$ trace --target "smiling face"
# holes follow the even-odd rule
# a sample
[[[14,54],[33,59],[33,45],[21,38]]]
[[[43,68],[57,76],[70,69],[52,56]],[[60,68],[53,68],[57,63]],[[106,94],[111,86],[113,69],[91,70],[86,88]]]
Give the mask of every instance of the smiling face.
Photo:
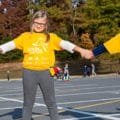
[[[34,19],[32,26],[32,30],[35,32],[39,33],[45,31],[47,28],[47,22],[46,18],[38,18]]]
[[[47,27],[48,21],[48,13],[45,11],[41,11],[43,10],[39,11],[38,11],[33,15],[31,23],[31,32],[35,32],[39,33],[42,32],[47,33],[48,31],[48,25]]]

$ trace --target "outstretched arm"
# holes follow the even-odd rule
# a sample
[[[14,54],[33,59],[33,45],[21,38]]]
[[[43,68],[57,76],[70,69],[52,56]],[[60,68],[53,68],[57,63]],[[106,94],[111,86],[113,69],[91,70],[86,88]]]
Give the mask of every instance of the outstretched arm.
[[[92,50],[94,55],[95,56],[99,55],[105,52],[107,52],[111,54],[113,54],[120,53],[120,34],[118,34],[116,35],[109,40],[105,42],[102,44],[101,44]]]
[[[94,56],[92,51],[87,49],[82,48],[68,41],[62,40],[60,44],[61,48],[64,48],[62,49],[66,50],[71,53],[74,53],[74,51],[80,53],[82,57],[88,59],[92,59]]]
[[[2,53],[3,54],[16,48],[14,41],[9,41],[11,42],[8,42],[2,45],[0,45],[0,53]]]
[[[107,50],[104,45],[105,44],[101,44],[92,50],[95,57],[96,56],[97,56],[105,52],[107,52]]]

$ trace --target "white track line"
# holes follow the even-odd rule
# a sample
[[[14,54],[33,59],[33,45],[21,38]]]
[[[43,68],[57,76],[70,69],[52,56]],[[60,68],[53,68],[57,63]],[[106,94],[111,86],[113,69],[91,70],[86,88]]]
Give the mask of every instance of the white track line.
[[[65,105],[70,104],[83,103],[88,103],[102,101],[106,101],[110,100],[108,101],[113,100],[119,100],[120,98],[120,97],[116,98],[112,98],[102,99],[98,99],[94,100],[96,99],[92,100],[88,100],[78,101],[70,102],[66,102],[58,103],[58,105]],[[23,101],[21,100],[14,99],[2,97],[0,97],[1,100],[0,101],[11,101],[23,103]],[[36,104],[35,103],[35,105],[36,105]],[[43,105],[43,104],[42,103],[42,105]]]
[[[5,108],[0,108],[0,111],[4,110],[8,110],[15,109],[22,108],[22,106],[17,106],[19,107],[15,107]]]
[[[116,94],[120,94],[120,90],[113,90],[111,91],[105,91],[91,92],[82,93],[68,94],[60,95],[56,95],[56,97],[63,96],[61,97],[66,96],[73,96],[80,95],[93,94],[100,94],[109,93]],[[18,93],[20,94],[17,93],[13,93],[15,94],[4,94],[0,95],[0,96],[4,97],[3,96],[5,97],[6,96],[19,95],[23,95],[23,93]],[[35,97],[38,98],[43,98],[41,97]],[[78,90],[78,89],[77,88],[77,90]]]
[[[120,116],[120,112],[119,114],[111,114],[108,116]]]
[[[120,118],[113,117],[108,115],[97,114],[86,112],[76,110],[67,108],[66,107],[62,107],[63,110],[64,108],[64,110],[73,112],[81,114],[82,112],[82,114],[91,115],[96,117],[103,118],[111,120],[120,120]],[[73,119],[69,118],[71,119],[62,119],[65,120],[75,120],[73,117]],[[81,120],[79,119],[81,118],[77,119],[76,120]]]
[[[96,117],[105,118],[111,120],[120,120],[120,118],[113,117],[108,115],[96,114],[91,113],[87,112],[85,112],[81,111],[68,108],[64,107],[58,107],[58,109],[63,109],[64,110],[73,112],[81,114],[81,113],[87,115],[91,115]],[[0,97],[0,99],[11,101],[16,102],[23,103],[23,101],[15,99],[11,99],[2,97]],[[44,104],[35,103],[35,106],[41,106],[46,107],[46,105]],[[73,119],[66,119],[69,120],[75,120]],[[79,119],[78,118],[78,120],[79,120]]]
[[[120,85],[117,85],[113,86],[108,86],[100,87],[96,87],[84,88],[80,88],[80,90],[91,89],[97,89],[101,88],[99,89],[104,88],[116,88],[116,87],[120,88]],[[75,85],[74,87],[76,87]]]
[[[69,85],[67,84],[62,87],[60,86],[55,88],[63,88],[70,87],[68,88],[74,87],[72,88],[77,87],[83,87],[94,86],[98,86],[98,84],[87,84],[75,85]]]
[[[10,101],[22,103],[24,102],[21,100],[14,99],[2,97],[0,97],[0,99]],[[35,103],[34,105],[37,106],[42,106],[46,107],[46,105],[44,104]]]
[[[70,104],[83,103],[88,103],[101,101],[105,101],[116,100],[120,100],[120,96],[119,98],[112,98],[102,99],[90,100],[77,101],[71,102],[58,103],[58,105],[65,105]]]
[[[59,97],[63,96],[61,97],[68,96],[73,96],[80,95],[84,95],[88,94],[86,95],[91,94],[102,94],[106,93],[115,94],[120,94],[120,90],[113,90],[111,91],[104,91],[92,92],[78,93],[72,94],[68,94],[56,95],[56,97],[57,97],[61,96]],[[23,93],[13,93],[11,94],[1,94],[0,96],[2,97],[16,95],[23,95]],[[43,98],[41,97],[35,97],[38,98]],[[78,89],[77,88],[77,90],[78,90]]]

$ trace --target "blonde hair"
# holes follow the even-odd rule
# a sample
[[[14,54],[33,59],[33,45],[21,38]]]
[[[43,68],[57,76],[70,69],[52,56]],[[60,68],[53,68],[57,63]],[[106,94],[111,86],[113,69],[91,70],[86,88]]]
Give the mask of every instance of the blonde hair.
[[[33,29],[33,24],[35,19],[40,18],[45,18],[47,21],[46,27],[44,31],[43,32],[46,36],[46,43],[50,38],[50,36],[48,30],[48,13],[46,11],[40,10],[41,11],[37,11],[33,16],[31,21],[30,30],[31,32],[35,31]]]

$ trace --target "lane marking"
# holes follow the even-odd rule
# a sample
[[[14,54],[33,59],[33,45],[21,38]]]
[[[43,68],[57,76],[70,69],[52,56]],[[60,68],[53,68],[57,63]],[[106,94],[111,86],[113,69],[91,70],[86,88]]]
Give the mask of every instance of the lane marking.
[[[69,118],[65,119],[60,119],[63,120],[81,120],[93,118],[98,118],[94,116],[90,116],[92,117],[87,117],[75,118],[71,118],[67,119]]]
[[[62,97],[66,96],[64,97],[69,96],[75,96],[82,95],[95,94],[101,94],[108,93],[112,94],[110,93],[115,94],[117,93],[115,92],[119,93],[120,91],[120,90],[114,90],[116,91],[111,90],[113,91],[103,91],[93,92],[79,93],[68,94],[56,95],[56,97],[57,97],[61,96],[59,97],[63,96]],[[42,98],[40,97],[35,97],[38,98]]]
[[[59,111],[59,113],[66,112],[64,111],[69,111],[81,114],[82,112],[82,114],[91,115],[94,117],[92,118],[96,117],[100,118],[104,118],[112,120],[119,120],[120,118],[117,118],[112,116],[99,114],[89,113],[91,112],[86,112],[75,110],[76,109],[80,108],[81,109],[84,107],[77,107],[70,109],[72,108],[63,107],[59,107],[59,109],[63,109]],[[120,100],[116,100],[107,102],[103,103],[100,103],[92,105],[85,106],[85,108],[89,107],[98,106],[106,104],[111,104],[116,102],[120,102]],[[34,115],[34,118],[38,117],[42,117],[44,115]],[[84,116],[83,118],[79,118],[82,119],[86,119]],[[48,113],[43,114],[46,115],[48,115]],[[67,120],[72,120],[70,119],[72,118],[69,119]],[[65,119],[62,120],[66,120],[68,119]],[[80,119],[75,119],[78,120]],[[73,118],[73,120],[74,120],[74,119]]]
[[[110,104],[118,102],[120,102],[120,98],[119,100],[115,100],[106,102],[98,103],[90,105],[88,105],[80,107],[75,107],[75,109],[83,109],[93,107],[104,105]]]
[[[65,105],[70,104],[83,103],[95,102],[102,101],[115,100],[120,100],[120,98],[110,98],[106,99],[102,99],[90,100],[86,100],[80,101],[70,102],[58,103],[58,105],[62,105],[67,104]]]
[[[58,112],[60,113],[65,111],[69,111],[81,114],[93,116],[95,119],[95,117],[99,118],[103,118],[111,120],[120,120],[120,118],[113,117],[108,115],[96,114],[88,112],[79,111],[77,110],[64,107],[61,107],[61,109],[64,109]],[[83,117],[78,119],[77,118],[73,118],[71,119],[72,118],[68,119],[61,119],[64,120],[74,120],[85,119],[87,118]],[[44,115],[33,115],[33,118],[41,117]],[[48,113],[45,113],[44,116],[48,115]]]
[[[5,108],[0,108],[0,111],[6,110],[17,109],[18,108],[22,108],[22,106],[17,106],[19,107],[15,107]]]
[[[119,100],[120,98],[107,98],[109,99],[104,99],[90,100],[86,100],[80,101],[70,102],[66,102],[62,103],[64,102],[60,103],[56,103],[59,105],[63,105],[66,104],[64,105],[71,104],[82,103],[95,102],[102,101],[115,100]],[[8,98],[2,97],[0,97],[1,100],[0,101],[2,100],[5,101],[11,101],[23,103],[23,101],[21,100]],[[42,103],[41,105],[43,105]],[[35,104],[36,106],[36,103]],[[44,105],[45,105],[45,104],[44,103]]]
[[[66,96],[64,97],[69,96],[73,96],[80,95],[93,94],[99,94],[97,93],[102,94],[107,93],[116,94],[120,94],[120,90],[117,90],[113,91],[102,91],[94,92],[80,93],[70,94],[56,95],[56,97],[63,96],[63,97]],[[17,95],[23,95],[23,93],[16,93],[12,94],[6,94],[0,95],[0,97],[10,96]],[[44,98],[42,97],[36,96],[38,97],[35,98]],[[20,98],[22,97],[18,97],[16,98]]]
[[[21,90],[16,89],[19,91],[13,90],[7,90],[3,91],[3,89],[1,93],[0,91],[0,95],[1,94],[9,93],[8,94],[11,92],[15,92],[13,91],[18,92],[23,92],[23,90],[19,89]]]
[[[70,109],[63,107],[64,110],[73,112],[81,114],[82,112],[82,114],[91,115],[96,117],[108,119],[113,120],[120,120],[120,118],[113,117],[108,115],[96,114],[88,112],[78,111],[79,110]],[[70,118],[69,120],[71,120]],[[79,119],[78,118],[78,120],[79,120]]]
[[[62,83],[61,86],[55,88],[66,88],[67,86],[69,88],[73,87],[74,88],[74,87],[88,87],[88,86],[98,86],[98,84],[81,84],[81,85],[75,85],[73,86],[73,85],[68,85],[67,83],[66,85],[62,86]],[[62,86],[62,87],[61,86]]]
[[[92,115],[96,117],[104,118],[112,120],[120,120],[118,118],[106,115],[97,114],[93,114],[93,113],[86,112],[75,110],[74,109],[78,108],[76,107],[73,109],[68,108],[64,107],[59,107],[58,105],[58,109],[64,109],[58,112],[61,113],[59,112],[69,111],[81,114],[81,113],[84,114],[88,115]],[[23,103],[23,101],[15,99],[11,99],[2,97],[0,97],[0,99],[12,101]],[[42,106],[46,107],[46,105],[44,104],[35,103],[35,106]],[[106,102],[106,104],[108,104],[113,103],[113,101],[109,102]],[[116,100],[116,102],[120,101],[120,100]],[[102,102],[101,106],[103,104]],[[114,104],[115,102],[114,100]],[[100,106],[100,103],[99,104]],[[105,104],[105,103],[104,102],[104,104]],[[90,108],[90,105],[89,106]],[[96,106],[97,106],[97,105],[96,104]],[[92,106],[91,105],[91,107],[92,107]],[[44,115],[45,115],[45,114],[44,113]],[[37,114],[37,116],[38,116],[38,115]],[[40,118],[40,115],[39,116]],[[42,114],[42,116],[43,116],[43,115]]]
[[[23,93],[15,93],[11,94],[6,94],[0,95],[0,97],[11,96],[16,95],[14,96],[19,95],[17,96],[22,95],[23,95]]]
[[[102,87],[90,87],[86,88],[72,89],[66,89],[64,90],[64,94],[68,93],[67,94],[69,93],[67,92],[71,92],[83,90],[94,90],[94,88],[96,92],[97,91],[101,89],[104,90],[104,89],[108,89],[111,88],[109,89],[114,88],[120,90],[120,86],[106,86]],[[75,93],[78,94],[84,94],[82,93]],[[63,89],[62,86],[61,89]],[[74,85],[74,87],[75,87],[75,86]],[[57,89],[57,91],[58,91],[58,90]],[[61,90],[60,89],[60,91],[61,91]],[[115,90],[114,89],[114,91],[115,91]],[[87,93],[86,92],[86,94],[87,94]]]
[[[2,97],[0,97],[0,99],[10,101],[22,103],[24,102],[21,100],[8,98]],[[46,107],[46,105],[44,104],[35,103],[34,106],[42,106]]]
[[[108,116],[120,116],[120,112],[119,114],[111,114]]]

